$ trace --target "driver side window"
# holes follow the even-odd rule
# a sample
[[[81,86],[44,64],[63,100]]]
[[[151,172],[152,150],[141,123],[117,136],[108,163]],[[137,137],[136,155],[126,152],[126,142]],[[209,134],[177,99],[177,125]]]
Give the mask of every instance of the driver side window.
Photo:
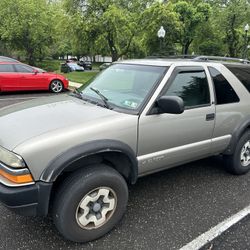
[[[186,109],[194,108],[197,107],[210,105],[210,95],[208,83],[206,75],[203,69],[198,71],[182,71],[177,74],[172,82],[170,86],[167,90],[163,95],[170,96],[177,96],[182,98],[184,102],[185,108]]]

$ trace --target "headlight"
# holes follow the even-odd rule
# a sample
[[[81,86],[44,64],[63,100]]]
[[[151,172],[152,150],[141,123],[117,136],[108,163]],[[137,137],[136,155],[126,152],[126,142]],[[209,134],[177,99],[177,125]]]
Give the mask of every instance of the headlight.
[[[25,164],[22,158],[18,155],[14,154],[14,153],[7,150],[1,147],[0,148],[0,161],[5,164],[9,166],[10,167],[17,168],[21,168],[25,167]]]

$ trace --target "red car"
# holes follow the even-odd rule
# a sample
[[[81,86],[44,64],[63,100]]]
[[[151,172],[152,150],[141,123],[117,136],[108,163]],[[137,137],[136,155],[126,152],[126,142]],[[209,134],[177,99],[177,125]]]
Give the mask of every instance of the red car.
[[[55,93],[59,93],[68,88],[68,80],[64,76],[54,73],[49,73],[41,69],[17,62],[0,62],[0,92],[16,91],[33,90],[49,90]]]

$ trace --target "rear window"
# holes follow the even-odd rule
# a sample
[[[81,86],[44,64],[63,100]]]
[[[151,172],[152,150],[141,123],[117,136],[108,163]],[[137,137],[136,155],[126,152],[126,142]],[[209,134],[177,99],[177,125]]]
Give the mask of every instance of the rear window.
[[[250,66],[238,65],[224,65],[242,82],[242,83],[247,89],[250,93]]]

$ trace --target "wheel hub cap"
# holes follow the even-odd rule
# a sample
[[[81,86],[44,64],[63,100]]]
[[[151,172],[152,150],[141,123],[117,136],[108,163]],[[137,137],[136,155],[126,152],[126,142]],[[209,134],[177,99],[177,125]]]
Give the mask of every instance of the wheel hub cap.
[[[101,205],[99,203],[95,203],[93,206],[93,211],[95,212],[99,212],[101,208]]]
[[[52,84],[52,90],[55,92],[60,92],[62,90],[62,86],[61,82],[57,81],[54,81]]]
[[[250,163],[250,141],[247,141],[242,148],[241,153],[240,159],[241,161],[241,165],[244,166],[248,166]]]
[[[91,191],[86,195],[84,197],[80,202],[76,211],[76,219],[79,226],[85,229],[95,229],[105,224],[112,216],[116,208],[117,202],[117,198],[115,193],[112,189],[105,187],[101,187]]]

